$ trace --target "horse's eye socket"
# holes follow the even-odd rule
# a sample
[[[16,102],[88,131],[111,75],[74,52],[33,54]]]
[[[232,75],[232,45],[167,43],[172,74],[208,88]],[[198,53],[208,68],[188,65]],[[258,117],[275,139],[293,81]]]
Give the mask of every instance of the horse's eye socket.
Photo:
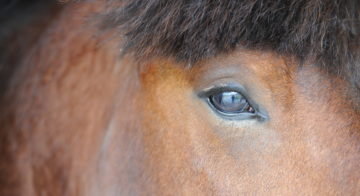
[[[254,109],[248,102],[239,92],[231,91],[225,91],[209,96],[209,98],[210,104],[217,110],[222,113],[224,113],[230,115],[234,115],[242,113],[255,113]]]

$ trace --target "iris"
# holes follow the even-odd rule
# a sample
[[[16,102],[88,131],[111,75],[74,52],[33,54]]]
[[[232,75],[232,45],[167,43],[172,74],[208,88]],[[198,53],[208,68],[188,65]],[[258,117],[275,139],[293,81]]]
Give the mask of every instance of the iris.
[[[217,110],[222,113],[233,115],[239,114],[242,113],[255,113],[254,109],[248,102],[239,92],[233,91],[223,91],[225,92],[220,92],[209,97],[210,104]]]

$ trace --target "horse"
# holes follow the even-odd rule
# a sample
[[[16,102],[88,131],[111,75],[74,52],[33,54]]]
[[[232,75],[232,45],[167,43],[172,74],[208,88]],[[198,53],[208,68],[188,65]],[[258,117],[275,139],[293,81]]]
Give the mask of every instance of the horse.
[[[76,1],[18,0],[2,2],[0,10],[0,106],[0,195],[8,196],[57,195],[305,195],[360,195],[360,2],[356,0],[193,0],[122,0]]]

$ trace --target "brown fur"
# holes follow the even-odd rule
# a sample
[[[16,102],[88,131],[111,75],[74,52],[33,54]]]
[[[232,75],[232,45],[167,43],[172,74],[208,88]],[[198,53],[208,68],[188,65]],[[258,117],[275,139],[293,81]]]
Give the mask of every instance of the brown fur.
[[[103,1],[70,3],[50,15],[49,21],[42,23],[31,20],[20,27],[30,32],[23,35],[16,34],[15,45],[3,45],[4,49],[15,47],[6,53],[1,63],[14,69],[2,85],[0,121],[0,195],[88,195],[272,195],[356,195],[360,193],[360,114],[348,92],[350,85],[344,78],[328,72],[309,61],[300,62],[290,54],[279,56],[280,51],[259,43],[241,46],[204,57],[195,66],[186,67],[169,53],[160,53],[161,46],[153,57],[142,62],[128,54],[118,59],[118,43],[124,43],[121,38],[111,42],[89,21],[106,12],[107,6]],[[235,81],[247,88],[252,98],[266,109],[270,117],[268,121],[261,123],[254,121],[227,121],[214,114],[204,101],[197,97],[196,92],[222,80]],[[22,42],[22,35],[30,42]],[[146,45],[138,45],[142,52]],[[319,6],[321,1],[310,1]],[[340,38],[333,42],[342,43]],[[314,45],[316,52],[320,45]],[[109,25],[113,29],[120,26]],[[351,1],[342,1],[347,5]]]

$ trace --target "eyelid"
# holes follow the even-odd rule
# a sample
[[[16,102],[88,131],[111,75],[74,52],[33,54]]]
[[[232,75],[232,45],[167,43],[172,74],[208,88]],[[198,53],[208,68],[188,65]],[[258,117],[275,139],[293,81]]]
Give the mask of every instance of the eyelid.
[[[216,95],[215,94],[227,91],[232,91],[240,93],[244,98],[248,100],[248,96],[246,90],[243,86],[230,84],[224,84],[220,85],[215,85],[208,88],[202,90],[198,92],[198,96],[201,98],[206,98],[212,95]]]

